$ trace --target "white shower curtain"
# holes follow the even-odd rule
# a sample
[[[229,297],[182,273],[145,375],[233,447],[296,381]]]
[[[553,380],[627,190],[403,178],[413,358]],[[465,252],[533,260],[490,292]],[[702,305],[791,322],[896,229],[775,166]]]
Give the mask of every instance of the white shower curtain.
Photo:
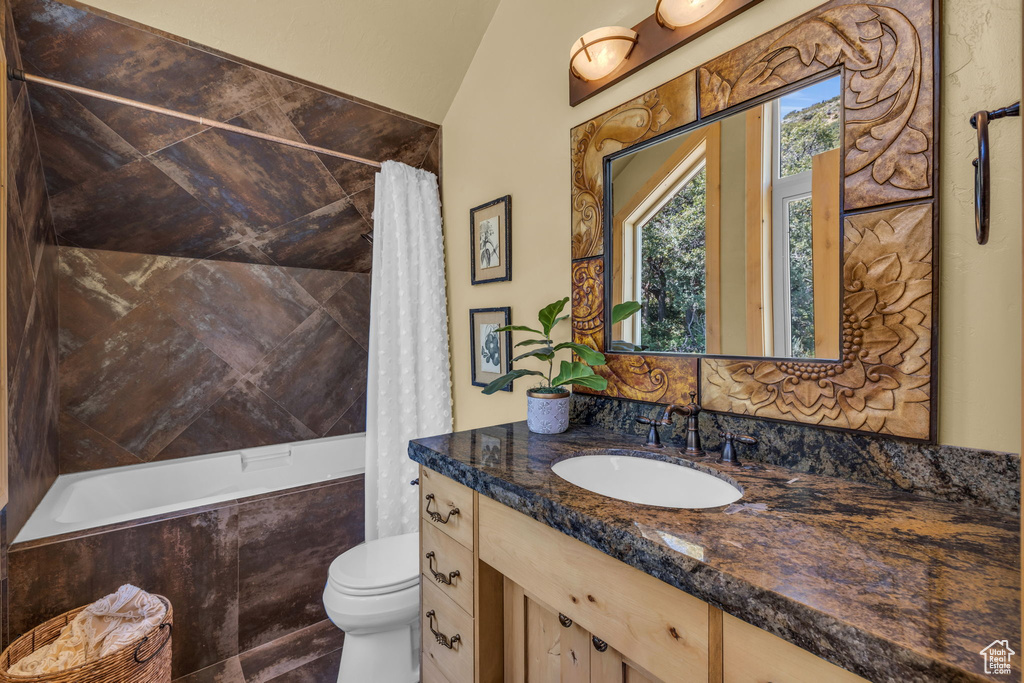
[[[451,395],[443,243],[437,180],[435,174],[387,160],[376,175],[366,431],[366,540],[417,531],[419,488],[409,484],[417,475],[417,465],[407,457],[408,440],[450,432],[452,427]]]

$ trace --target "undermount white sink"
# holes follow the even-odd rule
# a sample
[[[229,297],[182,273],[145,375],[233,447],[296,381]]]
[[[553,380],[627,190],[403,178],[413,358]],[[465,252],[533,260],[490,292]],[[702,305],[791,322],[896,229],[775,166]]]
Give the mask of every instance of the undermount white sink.
[[[723,506],[739,500],[743,494],[739,488],[716,476],[692,467],[639,456],[624,454],[599,453],[595,454],[583,454],[563,460],[552,466],[552,471],[561,478],[584,489],[619,500],[660,507],[696,509]]]

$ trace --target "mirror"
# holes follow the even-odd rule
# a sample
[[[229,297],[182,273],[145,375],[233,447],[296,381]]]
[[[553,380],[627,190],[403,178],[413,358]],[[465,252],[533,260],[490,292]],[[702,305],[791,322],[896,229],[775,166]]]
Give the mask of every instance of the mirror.
[[[629,300],[639,301],[644,307],[634,318],[610,327],[609,350],[832,360],[840,357],[841,321],[841,179],[842,83],[836,74],[752,107],[606,158],[605,177],[611,203],[604,214],[611,219],[606,233],[607,287],[612,305]]]

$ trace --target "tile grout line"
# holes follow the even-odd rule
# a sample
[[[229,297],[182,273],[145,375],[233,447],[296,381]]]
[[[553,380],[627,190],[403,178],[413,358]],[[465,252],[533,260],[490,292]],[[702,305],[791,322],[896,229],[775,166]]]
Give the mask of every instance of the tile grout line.
[[[288,121],[292,128],[302,141],[307,144],[311,144],[308,139],[298,128],[294,121],[280,106],[280,102],[286,96],[280,96],[270,101],[281,114]],[[351,198],[352,194],[345,188],[341,186],[341,184],[331,171],[327,168],[323,158],[318,154],[314,152],[308,152],[313,154],[320,166],[334,182],[343,195],[338,201]],[[303,217],[297,217],[296,220]],[[329,205],[336,202],[331,202]]]
[[[255,388],[269,399],[283,411],[301,424],[312,433],[317,434],[316,438],[320,438],[324,435],[320,434],[282,405],[274,398],[268,394],[253,380],[255,370],[276,351],[295,335],[296,331],[318,312],[323,312],[328,319],[332,319],[330,315],[318,301],[317,306],[315,310],[290,332],[272,349],[254,365],[250,372],[245,374],[245,379],[251,382]],[[305,291],[298,282],[295,283]],[[318,330],[323,323],[317,327]]]
[[[69,419],[73,420],[91,432],[95,434],[100,438],[116,447],[120,451],[126,453],[140,462],[132,464],[143,464],[147,463],[137,455],[125,448],[107,436],[81,420],[77,417],[59,407],[58,412],[58,418],[60,414],[66,414]],[[81,471],[95,471],[93,470],[78,470]],[[65,474],[65,472],[60,472],[60,474]],[[104,468],[95,468],[99,470]]]
[[[272,348],[246,372],[241,372],[203,341],[187,330],[184,331],[201,345],[230,367],[232,371],[239,373],[239,379],[207,406],[192,420],[183,428],[175,433],[174,437],[151,459],[145,462],[155,462],[160,454],[198,420],[205,415],[231,391],[247,382],[251,383],[254,387],[272,401],[286,413],[312,432],[316,432],[267,394],[252,380],[254,371],[258,367],[290,338],[294,335],[295,331],[317,312],[315,310]],[[176,320],[175,325],[181,326]]]
[[[165,258],[189,260],[196,261],[184,271],[161,287],[150,293],[144,292],[125,280],[122,275],[108,265],[99,257],[100,263],[113,272],[123,284],[136,292],[142,297],[139,302],[123,315],[119,317],[109,325],[99,330],[88,338],[62,360],[58,358],[58,366],[63,365],[83,347],[114,325],[145,304],[151,303],[158,305],[155,300],[158,294],[198,265],[203,260],[184,257],[144,254],[139,253],[139,255],[157,258]],[[104,252],[136,254],[139,252],[121,252],[83,247],[67,238],[61,238],[69,243],[71,248],[94,252]],[[70,248],[66,245],[58,245],[58,251],[61,247]],[[58,315],[58,332],[60,327]],[[58,286],[60,276],[58,270]]]
[[[330,433],[344,418],[348,413],[356,404],[360,398],[365,398],[368,393],[368,387],[362,392],[356,398],[345,410],[339,417],[326,431],[325,435]],[[363,431],[365,432],[365,423]],[[355,434],[359,432],[351,432]],[[365,415],[364,420],[365,422]]]

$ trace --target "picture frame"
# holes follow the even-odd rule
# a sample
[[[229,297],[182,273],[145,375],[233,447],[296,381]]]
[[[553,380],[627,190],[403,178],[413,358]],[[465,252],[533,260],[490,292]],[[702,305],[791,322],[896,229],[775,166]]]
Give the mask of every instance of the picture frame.
[[[512,273],[511,224],[512,220],[511,205],[511,194],[470,209],[470,238],[471,284],[475,285],[496,282],[512,281]]]
[[[510,469],[512,465],[513,459],[514,429],[513,424],[505,424],[501,425],[495,425],[474,431],[471,435],[471,456],[475,464],[481,467]]]
[[[831,0],[669,81],[573,128],[570,133],[571,177],[570,215],[573,341],[606,353],[606,363],[595,370],[609,381],[603,392],[580,387],[576,391],[659,404],[687,403],[692,391],[705,411],[935,443],[937,438],[938,286],[937,264],[939,205],[937,2],[910,0],[889,0],[884,18],[865,5]],[[832,73],[841,74],[843,86],[842,178],[840,183],[842,358],[799,362],[777,357],[621,352],[605,348],[613,267],[606,250],[614,208],[607,180],[613,155],[691,130],[771,99],[773,95]],[[865,279],[863,273],[892,262],[884,278]],[[843,27],[877,25],[877,35],[848,31]],[[882,88],[866,87],[886,80],[890,74],[899,74]],[[908,96],[888,101],[897,89]],[[878,43],[876,35],[894,36]]]
[[[491,382],[505,374],[511,370],[511,361],[512,339],[510,331],[496,333],[497,329],[511,324],[511,307],[489,308],[471,309],[469,313],[470,319],[471,363],[471,381],[474,386],[485,387]],[[512,391],[511,381],[502,391]]]

